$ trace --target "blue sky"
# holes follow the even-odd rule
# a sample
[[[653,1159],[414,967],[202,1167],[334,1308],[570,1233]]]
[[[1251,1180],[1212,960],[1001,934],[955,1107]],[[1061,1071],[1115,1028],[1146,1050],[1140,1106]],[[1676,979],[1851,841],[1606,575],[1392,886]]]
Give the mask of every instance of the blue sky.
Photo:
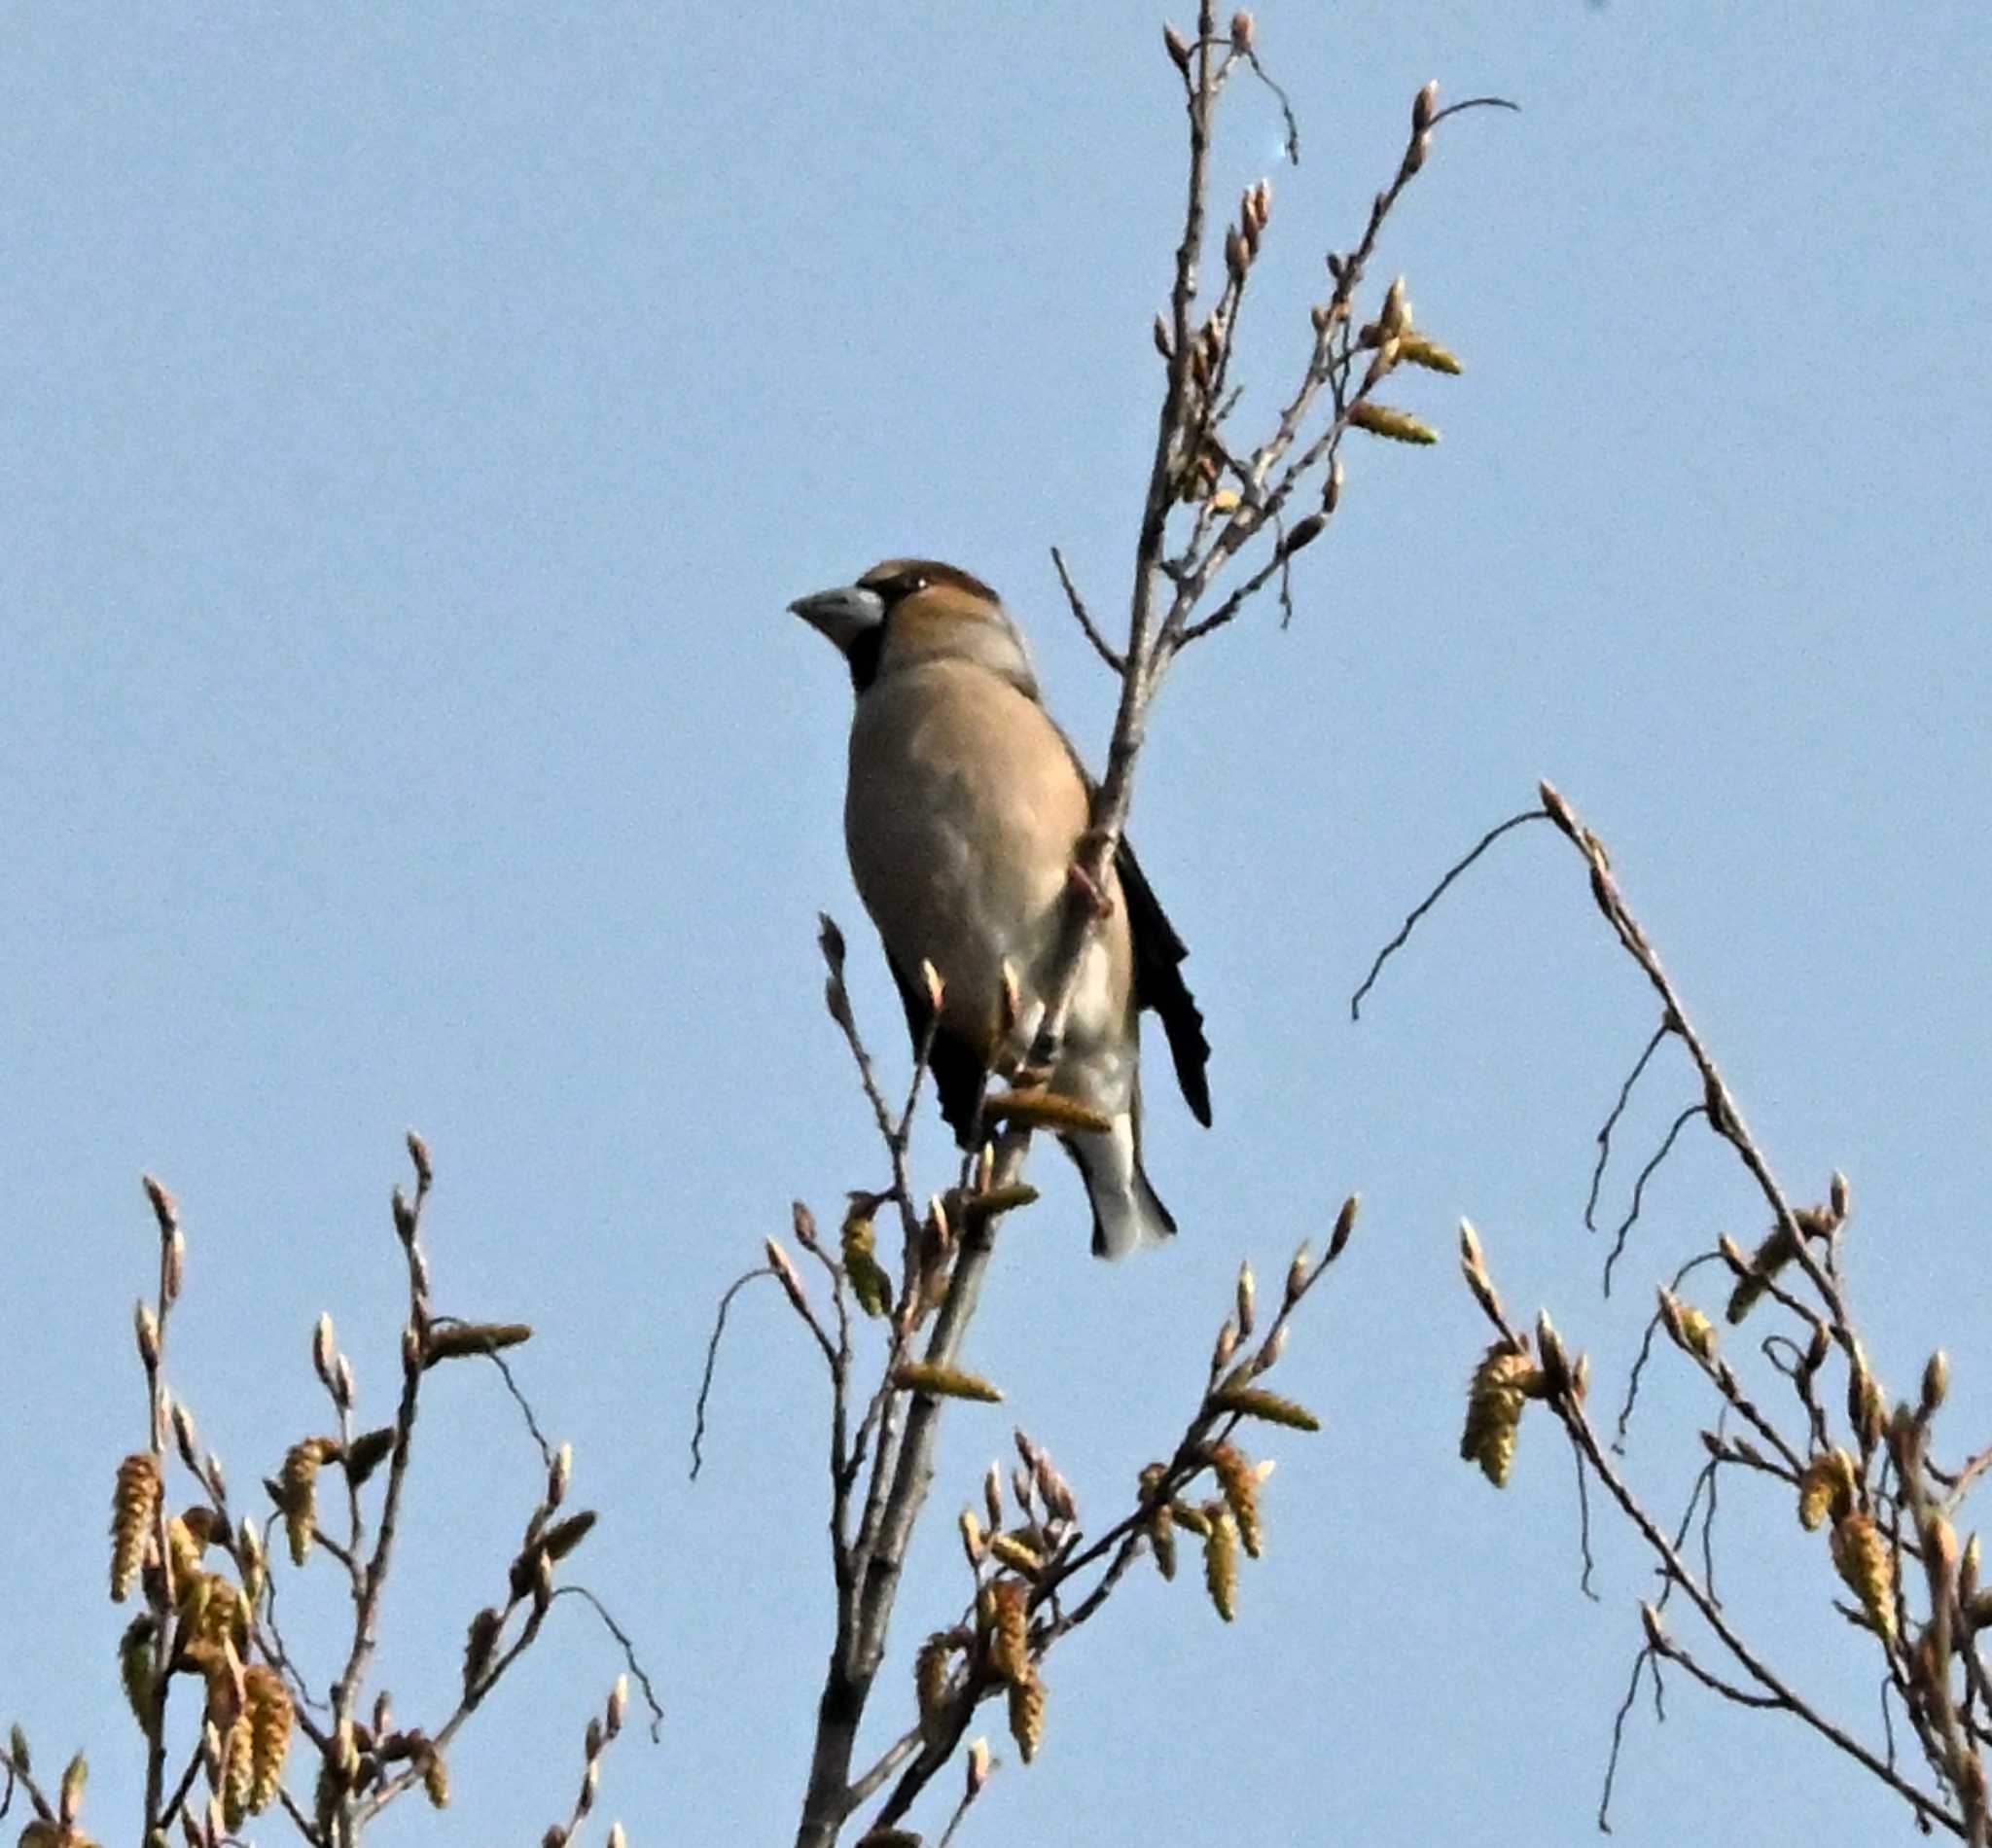
[[[399,1290],[385,1191],[409,1123],[428,1135],[439,1168],[431,1253],[444,1306],[531,1321],[524,1374],[544,1418],[577,1446],[587,1578],[636,1634],[669,1709],[662,1746],[630,1737],[608,1765],[604,1804],[638,1840],[779,1840],[791,1826],[827,1642],[818,1377],[810,1351],[773,1297],[749,1299],[722,1364],[711,1463],[685,1480],[691,1404],[713,1303],[800,1194],[827,1215],[879,1167],[840,1048],[819,1006],[819,908],[843,920],[861,1013],[898,1057],[896,1007],[841,864],[840,787],[847,693],[836,662],[783,608],[878,556],[953,558],[1003,588],[1031,632],[1049,699],[1089,754],[1104,749],[1113,688],[1062,614],[1046,550],[1057,543],[1099,609],[1124,602],[1157,367],[1146,326],[1161,300],[1179,186],[1174,82],[1146,4],[1002,9],[513,6],[312,15],[244,6],[12,9],[0,33],[0,404],[11,516],[0,531],[0,1186],[15,1228],[0,1297],[4,1702],[49,1760],[89,1745],[96,1832],[126,1830],[136,1761],[100,1545],[112,1467],[143,1439],[127,1317],[152,1255],[141,1168],[179,1192],[193,1246],[175,1372],[204,1431],[244,1486],[321,1421],[307,1352],[321,1309],[336,1315],[369,1404],[391,1403]],[[1271,171],[1268,243],[1242,365],[1270,393],[1305,340],[1322,250],[1347,242],[1388,171],[1414,89],[1517,98],[1452,124],[1393,226],[1379,271],[1405,270],[1422,325],[1461,352],[1415,399],[1446,440],[1424,453],[1359,449],[1334,537],[1305,554],[1297,622],[1269,610],[1189,657],[1165,691],[1133,818],[1144,862],[1193,951],[1218,1127],[1156,1098],[1150,1161],[1185,1229],[1170,1251],[1108,1270],[1085,1257],[1084,1204],[1062,1162],[1006,1240],[971,1358],[1011,1389],[953,1419],[900,1643],[943,1619],[964,1587],[947,1516],[1025,1422],[1102,1515],[1174,1438],[1242,1256],[1273,1273],[1350,1188],[1364,1226],[1282,1365],[1326,1435],[1275,1445],[1267,1555],[1227,1629],[1187,1586],[1139,1576],[1051,1664],[1048,1744],[999,1778],[970,1839],[1414,1841],[1470,1829],[1485,1843],[1579,1839],[1650,1581],[1620,1535],[1601,1532],[1600,1603],[1577,1589],[1570,1462],[1547,1431],[1499,1500],[1454,1458],[1462,1383],[1483,1333],[1453,1273],[1452,1228],[1469,1212],[1516,1306],[1550,1305],[1615,1382],[1637,1341],[1647,1280],[1723,1228],[1761,1229],[1740,1177],[1698,1143],[1661,1175],[1624,1290],[1602,1301],[1581,1220],[1592,1132],[1653,1024],[1547,833],[1513,840],[1446,904],[1359,1026],[1346,994],[1428,879],[1547,774],[1604,834],[1748,1113],[1796,1196],[1852,1175],[1854,1287],[1883,1376],[1906,1387],[1936,1342],[1956,1362],[1950,1449],[1987,1417],[1980,1257],[1991,1037],[1984,515],[1992,156],[1981,8],[1267,6],[1260,18],[1303,125],[1303,165],[1277,168],[1279,125],[1242,90],[1227,120],[1218,196]],[[468,1612],[494,1586],[534,1491],[516,1419],[483,1379],[438,1377],[382,1663],[405,1719],[445,1697]],[[1906,1817],[1793,1726],[1675,1688],[1665,1729],[1634,1721],[1616,1812],[1621,1841],[1671,1841],[1686,1814],[1734,1840],[1907,1835]],[[456,1758],[446,1825],[406,1814],[396,1833],[522,1835],[564,1814],[586,1711],[617,1663],[578,1620],[487,1709]],[[1874,1679],[1788,1508],[1740,1495],[1725,1512],[1726,1593],[1822,1698],[1872,1732]],[[1679,1368],[1657,1385],[1632,1468],[1671,1507],[1706,1411]],[[1630,1149],[1692,1099],[1679,1065],[1655,1069]],[[333,1615],[323,1579],[289,1590],[301,1625]]]

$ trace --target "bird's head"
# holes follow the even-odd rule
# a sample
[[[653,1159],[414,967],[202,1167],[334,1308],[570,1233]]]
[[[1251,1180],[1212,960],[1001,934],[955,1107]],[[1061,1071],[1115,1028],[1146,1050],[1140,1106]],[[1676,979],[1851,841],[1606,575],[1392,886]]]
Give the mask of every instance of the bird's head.
[[[861,694],[878,679],[923,661],[945,657],[971,661],[1007,680],[1035,699],[1038,691],[1021,635],[993,588],[958,567],[932,560],[895,558],[874,565],[853,584],[797,599],[789,608],[832,641],[849,663],[854,689]]]

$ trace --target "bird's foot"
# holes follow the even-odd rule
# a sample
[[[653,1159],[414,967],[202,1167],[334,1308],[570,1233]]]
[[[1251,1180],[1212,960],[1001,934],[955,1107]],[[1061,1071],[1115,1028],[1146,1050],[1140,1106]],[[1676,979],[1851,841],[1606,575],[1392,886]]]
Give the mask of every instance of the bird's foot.
[[[1053,1066],[1049,1063],[1036,1063],[1025,1057],[1016,1062],[1006,1074],[1009,1083],[1013,1088],[1020,1090],[1044,1089],[1049,1086]]]
[[[1076,859],[1068,866],[1068,881],[1087,905],[1096,918],[1105,920],[1113,914],[1114,901],[1101,884],[1091,876],[1080,860]],[[1083,836],[1081,846],[1083,853],[1089,836]]]

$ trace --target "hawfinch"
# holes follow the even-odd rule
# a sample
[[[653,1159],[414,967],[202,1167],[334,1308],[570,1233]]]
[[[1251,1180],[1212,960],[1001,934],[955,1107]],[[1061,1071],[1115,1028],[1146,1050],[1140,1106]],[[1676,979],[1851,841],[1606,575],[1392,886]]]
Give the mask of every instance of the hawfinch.
[[[921,963],[931,963],[944,984],[930,1064],[943,1117],[966,1146],[988,1071],[1027,1048],[1044,1012],[1077,846],[1088,824],[1093,786],[1070,742],[1044,709],[1022,637],[992,588],[945,563],[896,558],[874,566],[853,585],[799,599],[790,608],[840,649],[856,691],[845,809],[846,845],[857,889],[881,937],[917,1049],[931,1025]],[[1103,918],[1089,940],[1049,1088],[1112,1119],[1111,1130],[1062,1133],[1091,1198],[1094,1254],[1114,1257],[1175,1232],[1175,1224],[1142,1169],[1138,1014],[1147,1008],[1159,1014],[1186,1101],[1200,1123],[1211,1122],[1202,1017],[1179,971],[1187,952],[1124,840],[1101,895]],[[1000,1045],[1006,962],[1015,981],[1015,1037]]]

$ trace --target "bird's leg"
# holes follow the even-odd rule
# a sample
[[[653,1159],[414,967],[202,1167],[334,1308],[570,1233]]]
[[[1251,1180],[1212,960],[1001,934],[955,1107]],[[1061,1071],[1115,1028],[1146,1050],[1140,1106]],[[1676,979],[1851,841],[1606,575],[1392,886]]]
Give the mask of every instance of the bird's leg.
[[[1095,917],[1104,920],[1113,914],[1114,902],[1102,885],[1087,872],[1083,863],[1099,844],[1101,837],[1097,831],[1088,830],[1076,841],[1075,856],[1068,868],[1068,880],[1090,907]]]

